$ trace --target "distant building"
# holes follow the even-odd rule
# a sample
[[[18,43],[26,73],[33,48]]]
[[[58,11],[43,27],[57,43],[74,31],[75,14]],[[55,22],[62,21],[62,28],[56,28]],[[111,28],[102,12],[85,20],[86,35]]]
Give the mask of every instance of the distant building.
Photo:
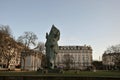
[[[102,57],[102,64],[103,62],[104,69],[111,70],[120,70],[120,53],[104,53]]]
[[[114,61],[114,55],[116,54],[110,53],[108,54],[104,53],[102,57],[102,61],[103,65],[114,65],[115,64]]]
[[[92,66],[92,48],[89,46],[85,46],[87,45],[83,46],[59,46],[59,52],[56,56],[56,58],[55,62],[57,67],[64,68],[68,66],[70,70],[71,69],[81,69],[82,70],[87,68],[91,66]]]
[[[120,53],[104,53],[102,57],[102,59],[103,65],[110,66],[115,66],[119,64],[120,62]]]
[[[41,52],[33,50],[30,50],[26,52],[22,52],[21,55],[21,69],[26,70],[32,71],[36,71],[37,69],[41,68],[42,55],[43,55]]]

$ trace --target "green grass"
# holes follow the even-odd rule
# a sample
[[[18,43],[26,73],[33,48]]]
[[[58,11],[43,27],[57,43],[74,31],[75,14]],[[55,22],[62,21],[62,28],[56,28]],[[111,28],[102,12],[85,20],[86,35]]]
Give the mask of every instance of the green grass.
[[[7,72],[2,71],[1,73],[0,71],[0,76],[82,76],[95,77],[120,77],[120,71],[98,71],[94,72],[90,71],[81,71],[77,73],[74,72],[76,71],[66,71],[62,74],[58,73],[57,75],[57,73],[53,73],[43,74],[39,72],[31,71],[33,72],[11,72],[5,71]]]
[[[96,77],[120,77],[120,71],[98,71],[94,72],[90,71],[82,71],[78,73],[74,74],[76,73],[72,71],[73,72],[68,72],[70,71],[64,73],[67,75],[76,75],[83,76]]]
[[[120,71],[95,71],[97,72],[89,71],[80,71],[77,73],[74,72],[76,71],[65,71],[63,75],[62,73],[61,75],[68,76],[82,76],[95,77],[120,77]],[[59,73],[59,75],[60,75],[60,74]]]

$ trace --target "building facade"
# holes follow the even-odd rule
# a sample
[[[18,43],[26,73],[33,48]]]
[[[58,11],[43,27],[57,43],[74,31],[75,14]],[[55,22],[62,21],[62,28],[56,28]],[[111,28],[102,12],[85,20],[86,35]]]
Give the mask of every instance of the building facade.
[[[103,65],[114,65],[115,64],[114,61],[114,54],[110,53],[108,54],[104,53],[102,57],[102,61]]]
[[[120,67],[120,53],[104,53],[102,57],[102,64],[103,62],[104,69],[110,69],[108,70],[113,69]]]
[[[79,69],[83,70],[91,66],[92,66],[92,48],[89,46],[85,46],[87,45],[83,46],[59,46],[59,52],[56,56],[56,58],[55,62],[57,67],[64,68],[75,69]]]
[[[43,55],[41,52],[33,50],[29,50],[31,51],[23,52],[21,54],[21,69],[24,70],[33,71],[37,71],[37,69],[41,68],[42,55]]]

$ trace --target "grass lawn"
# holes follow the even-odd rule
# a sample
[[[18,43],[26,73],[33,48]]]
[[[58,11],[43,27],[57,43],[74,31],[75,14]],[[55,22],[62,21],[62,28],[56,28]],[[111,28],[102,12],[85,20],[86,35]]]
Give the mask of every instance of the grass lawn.
[[[94,72],[90,71],[81,71],[77,73],[74,72],[76,71],[65,71],[65,72],[61,74],[60,73],[56,74],[58,73],[53,73],[43,74],[39,72],[31,71],[33,72],[27,71],[29,72],[16,72],[12,71],[14,72],[5,71],[1,71],[0,74],[0,76],[82,76],[95,77],[120,77],[120,71],[98,71]]]
[[[120,77],[120,71],[95,71],[97,72],[89,71],[82,71],[75,74],[76,73],[70,72],[69,71],[64,74],[69,75],[77,75],[82,76],[95,77]]]

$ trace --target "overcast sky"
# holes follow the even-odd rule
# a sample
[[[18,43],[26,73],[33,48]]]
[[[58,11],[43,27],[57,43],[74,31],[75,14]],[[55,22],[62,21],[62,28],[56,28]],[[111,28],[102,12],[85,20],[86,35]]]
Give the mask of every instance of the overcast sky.
[[[60,30],[61,34],[59,42],[59,45],[79,45],[81,46],[85,44],[87,45],[91,45],[93,49],[93,59],[95,60],[99,60],[99,56],[101,58],[103,54],[107,47],[112,46],[110,45],[120,44],[120,0],[0,0],[0,24],[5,25],[9,25],[16,39],[26,31],[31,31],[35,33],[38,37],[40,42],[45,42],[46,40],[45,38],[46,32],[49,32],[53,24]]]

